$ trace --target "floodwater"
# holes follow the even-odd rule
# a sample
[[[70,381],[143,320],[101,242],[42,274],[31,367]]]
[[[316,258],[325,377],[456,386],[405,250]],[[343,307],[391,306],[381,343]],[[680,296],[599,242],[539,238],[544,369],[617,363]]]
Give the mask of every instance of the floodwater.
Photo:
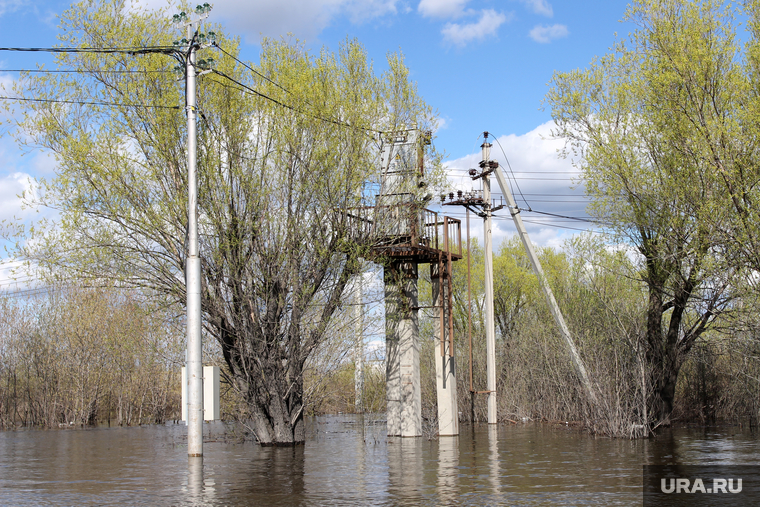
[[[12,431],[0,432],[0,505],[188,505],[339,506],[501,505],[642,505],[642,464],[760,464],[760,440],[756,434],[740,429],[675,429],[664,432],[654,439],[633,441],[594,437],[570,428],[537,424],[461,427],[461,436],[434,440],[386,438],[384,421],[348,415],[309,418],[306,445],[293,448],[263,448],[251,442],[242,443],[225,440],[225,426],[219,423],[205,425],[207,433],[203,459],[187,459],[186,426],[177,425],[112,428]]]

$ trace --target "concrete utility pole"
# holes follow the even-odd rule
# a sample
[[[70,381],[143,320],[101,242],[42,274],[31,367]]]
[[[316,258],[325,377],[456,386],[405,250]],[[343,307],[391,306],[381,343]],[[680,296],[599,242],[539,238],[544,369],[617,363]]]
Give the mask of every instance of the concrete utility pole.
[[[481,146],[482,154],[482,160],[479,164],[480,170],[470,169],[469,173],[472,180],[483,179],[483,193],[457,191],[456,195],[452,192],[448,194],[449,202],[446,202],[446,194],[441,194],[441,204],[463,206],[468,210],[468,250],[469,248],[469,212],[473,207],[482,209],[482,212],[475,212],[484,219],[485,284],[485,322],[487,357],[486,365],[487,369],[487,391],[477,391],[473,389],[472,368],[472,340],[470,335],[470,381],[471,403],[471,417],[474,421],[474,394],[487,394],[487,422],[495,425],[498,421],[496,390],[495,335],[493,274],[492,213],[504,206],[493,207],[491,201],[490,174],[498,164],[490,159],[490,149],[492,145],[488,141],[488,135],[487,131],[484,135],[484,142]],[[469,254],[468,256],[468,307],[469,303]],[[469,310],[468,308],[468,336],[470,333]],[[435,295],[435,280],[433,280],[433,290]]]
[[[188,44],[188,53],[185,67],[186,91],[186,107],[188,134],[187,156],[188,172],[188,229],[187,233],[188,247],[185,271],[186,283],[186,296],[187,380],[188,402],[187,411],[188,423],[188,457],[203,457],[203,378],[201,324],[201,263],[199,253],[198,228],[196,152],[197,148],[196,129],[197,118],[196,95],[196,52],[199,46],[197,39],[197,28],[202,20],[209,16],[210,5],[196,7],[197,20],[184,22]],[[183,21],[188,18],[184,12],[174,20]]]
[[[581,357],[576,348],[574,342],[542,269],[541,265],[520,216],[520,212],[501,169],[498,164],[494,164],[496,179],[506,199],[512,217],[522,243],[531,262],[534,272],[538,279],[552,314],[566,343],[577,373],[592,403],[596,403],[596,396]]]
[[[386,310],[386,360],[387,436],[416,437],[422,436],[421,400],[419,358],[418,295],[418,264],[414,262],[394,262],[384,271]]]
[[[482,153],[481,167],[484,171],[482,176],[483,184],[484,234],[485,268],[485,295],[487,364],[487,388],[488,392],[487,405],[487,424],[497,424],[497,413],[496,384],[495,346],[494,301],[493,276],[492,231],[492,215],[489,165],[491,145],[488,141],[488,133],[485,133],[484,143],[481,145]]]

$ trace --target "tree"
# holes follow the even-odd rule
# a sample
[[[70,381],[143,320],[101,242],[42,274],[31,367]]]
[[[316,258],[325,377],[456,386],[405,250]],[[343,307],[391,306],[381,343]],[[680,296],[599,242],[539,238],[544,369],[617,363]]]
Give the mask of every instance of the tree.
[[[163,309],[148,304],[139,292],[111,288],[89,288],[50,285],[37,295],[14,294],[0,298],[2,324],[0,336],[0,427],[27,426],[89,425],[114,419],[117,424],[142,424],[146,422],[162,422],[178,415],[180,387],[177,383],[179,363],[184,354],[181,341]]]
[[[337,55],[324,50],[313,56],[301,44],[263,40],[259,66],[237,59],[237,43],[216,27],[218,48],[201,49],[198,60],[217,59],[215,70],[199,80],[198,108],[201,116],[198,141],[200,250],[202,266],[202,307],[205,331],[219,341],[231,382],[248,403],[255,435],[262,444],[290,444],[304,441],[303,365],[329,334],[330,319],[342,303],[342,295],[362,253],[346,209],[360,205],[362,185],[376,174],[376,138],[383,132],[412,127],[430,128],[435,116],[418,96],[400,55],[389,55],[387,72],[377,77],[364,50],[356,41],[346,41]],[[184,93],[173,72],[171,29],[164,12],[130,13],[119,0],[103,3],[87,0],[61,16],[63,46],[95,49],[59,53],[58,68],[74,71],[26,79],[24,87],[27,96],[73,103],[29,103],[22,126],[27,143],[54,151],[59,164],[57,177],[44,183],[43,204],[60,210],[60,222],[48,227],[26,252],[29,258],[58,273],[92,280],[113,279],[123,286],[146,288],[180,306],[185,300],[184,280],[187,216]],[[103,52],[109,48],[126,48],[130,51]]]
[[[627,42],[618,42],[614,52],[594,61],[588,69],[555,74],[547,99],[557,126],[555,135],[567,140],[565,155],[575,155],[575,163],[582,169],[587,191],[593,200],[589,210],[641,253],[641,276],[648,293],[645,334],[640,337],[651,379],[647,405],[652,426],[668,422],[672,411],[678,373],[696,341],[727,309],[742,289],[740,241],[729,240],[754,234],[745,214],[730,212],[742,198],[739,188],[749,192],[747,170],[756,173],[755,142],[744,109],[753,92],[749,92],[751,66],[744,67],[735,40],[734,10],[718,1],[688,2],[681,0],[639,0],[630,7],[625,17],[639,26]]]

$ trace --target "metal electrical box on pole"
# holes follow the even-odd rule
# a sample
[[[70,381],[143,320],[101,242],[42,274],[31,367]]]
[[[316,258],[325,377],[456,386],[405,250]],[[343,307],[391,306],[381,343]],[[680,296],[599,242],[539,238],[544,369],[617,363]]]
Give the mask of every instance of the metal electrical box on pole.
[[[220,368],[217,366],[203,366],[203,421],[214,421],[220,419]],[[182,388],[182,410],[181,421],[188,422],[187,405],[188,394],[187,391],[187,370],[184,366],[181,368]]]

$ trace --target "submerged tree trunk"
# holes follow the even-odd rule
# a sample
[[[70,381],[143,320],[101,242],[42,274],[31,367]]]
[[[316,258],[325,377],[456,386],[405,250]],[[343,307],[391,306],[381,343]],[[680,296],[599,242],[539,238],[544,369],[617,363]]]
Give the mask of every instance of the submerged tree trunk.
[[[647,310],[646,349],[646,361],[651,381],[651,387],[648,391],[647,409],[651,428],[670,425],[674,405],[679,373],[696,341],[707,329],[709,324],[730,300],[730,296],[724,296],[725,286],[713,280],[709,293],[698,294],[698,285],[707,281],[697,282],[705,249],[689,262],[685,259],[665,261],[652,255],[658,252],[655,246],[647,245],[648,249],[641,249],[647,256],[647,282],[649,289],[649,301]],[[664,301],[666,294],[671,300]],[[701,304],[694,304],[699,300]]]
[[[311,285],[292,281],[288,284],[274,282],[270,284],[270,293],[263,299],[271,303],[265,309],[251,307],[248,299],[226,309],[235,310],[234,314],[218,312],[210,319],[222,349],[223,355],[235,384],[250,408],[251,428],[261,445],[292,445],[303,443],[305,439],[304,417],[304,366],[308,357],[324,339],[331,318],[340,305],[345,287],[358,268],[356,260],[338,254],[319,262],[311,261]],[[280,302],[289,299],[300,302],[287,311]],[[326,279],[331,271],[333,277]],[[318,296],[318,287],[323,289]]]

